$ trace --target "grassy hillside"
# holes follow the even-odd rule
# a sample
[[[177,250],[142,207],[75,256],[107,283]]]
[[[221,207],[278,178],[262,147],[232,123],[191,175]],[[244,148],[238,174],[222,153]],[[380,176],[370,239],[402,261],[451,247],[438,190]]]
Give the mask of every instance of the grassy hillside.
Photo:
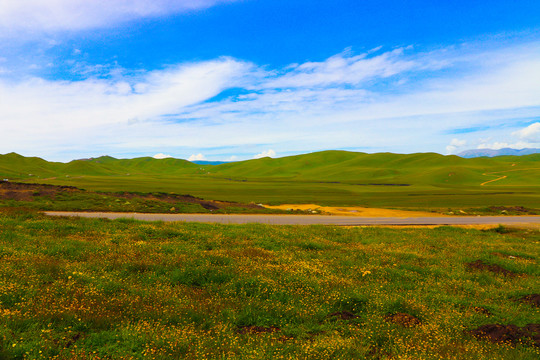
[[[126,220],[110,221],[91,219],[53,219],[29,213],[5,213],[0,210],[0,359],[305,359],[538,359],[540,322],[538,303],[540,236],[539,231],[498,228],[487,231],[442,227],[431,229],[350,228],[317,226],[214,225],[191,223],[145,223]],[[489,336],[482,336],[479,329],[493,329]]]
[[[152,158],[118,159],[107,157],[85,160],[76,160],[69,163],[51,163],[39,158],[27,158],[14,154],[0,155],[0,177],[31,182],[41,182],[59,185],[71,185],[90,190],[115,191],[173,192],[179,194],[190,194],[208,199],[263,203],[317,203],[323,205],[354,205],[407,208],[461,208],[487,206],[522,206],[540,208],[540,154],[524,156],[508,156],[466,159],[455,156],[445,156],[433,153],[399,154],[386,153],[370,154],[341,151],[325,151],[309,154],[273,159],[267,158],[215,165],[199,165],[183,160],[169,158],[157,160]]]
[[[466,184],[477,185],[486,180],[485,172],[517,170],[529,167],[539,167],[528,175],[540,175],[540,161],[537,155],[514,157],[464,159],[456,156],[445,156],[433,153],[405,154],[380,153],[374,154],[355,153],[342,151],[326,151],[310,154],[274,159],[268,158],[221,165],[210,168],[210,172],[217,175],[253,178],[275,177],[311,180],[337,181],[350,183],[359,182],[403,183],[416,184]],[[508,184],[519,185],[527,185],[527,179],[522,179],[522,174],[516,172],[515,176],[508,180]]]
[[[186,160],[176,159],[156,159],[149,157],[130,159],[117,159],[108,156],[104,156],[94,159],[74,160],[68,163],[50,162],[37,157],[24,157],[14,153],[4,155],[0,155],[0,177],[21,180],[32,178],[38,178],[81,176],[115,176],[131,174],[149,175],[162,174],[174,174],[197,173],[199,169],[199,165],[190,162]]]

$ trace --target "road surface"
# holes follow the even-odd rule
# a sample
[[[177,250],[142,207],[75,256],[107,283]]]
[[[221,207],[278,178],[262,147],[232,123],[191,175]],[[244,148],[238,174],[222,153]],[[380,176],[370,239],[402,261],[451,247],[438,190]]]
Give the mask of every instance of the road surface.
[[[149,221],[175,221],[232,224],[260,223],[278,225],[335,225],[346,226],[369,225],[491,225],[540,224],[540,216],[470,216],[426,217],[369,217],[347,216],[309,215],[284,215],[262,214],[229,214],[225,215],[217,214],[165,214],[131,213],[85,212],[66,212],[46,211],[45,214],[51,216],[60,216],[117,219],[122,218]]]

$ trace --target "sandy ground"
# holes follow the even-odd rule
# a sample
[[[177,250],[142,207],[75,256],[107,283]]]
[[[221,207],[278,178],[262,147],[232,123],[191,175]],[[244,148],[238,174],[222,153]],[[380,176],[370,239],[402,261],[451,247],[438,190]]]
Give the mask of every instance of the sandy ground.
[[[309,210],[316,211],[317,213],[333,215],[346,216],[375,217],[431,217],[444,216],[444,215],[436,213],[417,211],[409,211],[388,209],[376,208],[354,207],[336,207],[322,206],[314,204],[285,204],[274,206],[266,205],[263,206],[270,209],[276,209],[285,210],[289,209],[296,210]]]

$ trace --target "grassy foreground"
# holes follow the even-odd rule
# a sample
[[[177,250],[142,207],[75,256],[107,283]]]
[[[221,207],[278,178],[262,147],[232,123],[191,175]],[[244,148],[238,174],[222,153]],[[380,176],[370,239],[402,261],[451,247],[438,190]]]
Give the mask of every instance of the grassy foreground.
[[[432,229],[356,228],[247,225],[221,225],[135,222],[130,220],[52,219],[31,213],[3,211],[0,216],[0,358],[117,359],[121,358],[252,359],[537,359],[540,351],[528,337],[513,343],[495,343],[472,336],[468,331],[486,324],[512,324],[521,327],[531,323],[540,324],[540,312],[534,305],[517,300],[539,290],[540,234],[538,230],[513,230],[502,228],[486,231],[446,227]],[[491,265],[484,268],[466,265],[477,260]],[[507,270],[497,272],[494,264]]]

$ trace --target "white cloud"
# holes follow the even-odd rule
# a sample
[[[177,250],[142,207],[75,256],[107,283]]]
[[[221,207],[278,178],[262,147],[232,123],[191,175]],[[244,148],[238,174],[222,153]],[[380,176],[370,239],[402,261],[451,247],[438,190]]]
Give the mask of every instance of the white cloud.
[[[265,157],[271,157],[271,158],[276,156],[276,152],[274,150],[270,149],[268,150],[262,151],[262,152],[254,156],[253,155],[253,159],[257,159]]]
[[[155,139],[157,127],[161,137],[167,136],[168,115],[217,95],[232,84],[237,84],[250,70],[251,65],[227,58],[212,61],[181,65],[164,70],[151,72],[134,77],[109,80],[92,78],[82,81],[52,81],[36,78],[27,79],[17,83],[0,79],[0,123],[3,129],[0,133],[0,147],[17,148],[24,144],[28,148],[36,148],[58,144],[65,146],[80,146],[95,147],[98,134],[102,137],[103,143],[116,144],[126,142],[127,138],[151,136]],[[142,129],[148,123],[152,124],[150,130]],[[159,141],[155,146],[160,147]]]
[[[450,145],[458,147],[466,146],[467,142],[466,140],[460,140],[456,138],[455,138],[451,141]]]
[[[162,153],[158,153],[153,156],[153,158],[157,159],[161,159],[172,158],[172,156],[167,154]]]
[[[515,132],[511,134],[524,140],[527,140],[531,142],[539,142],[540,144],[540,122],[537,122],[532,124],[525,128]]]
[[[140,18],[152,17],[207,8],[220,3],[233,2],[237,0],[106,0],[6,0],[0,2],[0,29],[4,29],[4,35],[9,31],[13,35],[20,30],[41,31],[74,30],[79,30],[100,27],[110,27],[116,24]]]
[[[515,143],[499,142],[487,143],[483,143],[477,146],[477,149],[490,149],[497,150],[505,148],[520,149],[529,148],[534,147],[534,144],[529,143],[520,141]]]
[[[197,154],[198,155],[192,154],[188,159],[188,161],[202,161],[207,160],[205,156],[201,153]]]
[[[511,139],[511,137],[509,141],[494,141],[490,138],[480,140],[480,144],[476,147],[479,149],[491,149],[498,150],[504,148],[520,149],[529,148],[535,148],[540,147],[540,122],[536,122],[522,129],[512,132],[511,135],[515,138],[521,139],[519,140]]]
[[[440,151],[447,141],[446,134],[455,129],[490,126],[488,136],[505,140],[498,135],[507,135],[511,119],[538,117],[540,111],[540,44],[533,42],[488,50],[453,47],[434,52],[414,53],[406,49],[379,54],[371,53],[355,56],[345,52],[318,63],[297,64],[274,70],[230,58],[173,66],[164,70],[132,72],[124,69],[105,79],[93,76],[81,81],[55,81],[36,78],[0,79],[0,153],[14,151],[33,155],[69,157],[69,149],[86,149],[82,157],[139,151],[156,152],[166,149],[180,153],[203,151],[207,156],[231,147],[238,149],[268,147],[298,151],[339,148],[362,148],[374,151]],[[215,101],[207,101],[230,87],[244,89],[237,95]],[[462,139],[454,139],[448,146],[449,153],[466,144]],[[536,127],[532,125],[518,133],[529,138],[535,136]],[[260,156],[276,156],[268,151]]]
[[[228,161],[232,162],[240,160],[239,159],[239,157],[235,155],[230,156],[228,159],[224,160],[226,161]]]
[[[402,57],[403,49],[393,50],[377,56],[369,57],[365,54],[354,56],[350,56],[346,53],[335,55],[322,62],[310,62],[298,65],[292,68],[288,68],[285,74],[267,82],[264,87],[273,88],[288,88],[303,87],[326,86],[336,84],[357,84],[375,78],[386,78],[411,69],[418,66],[414,61]]]
[[[457,149],[466,145],[468,141],[464,140],[460,140],[456,138],[453,138],[450,143],[446,148],[447,153],[450,154],[454,153]]]

